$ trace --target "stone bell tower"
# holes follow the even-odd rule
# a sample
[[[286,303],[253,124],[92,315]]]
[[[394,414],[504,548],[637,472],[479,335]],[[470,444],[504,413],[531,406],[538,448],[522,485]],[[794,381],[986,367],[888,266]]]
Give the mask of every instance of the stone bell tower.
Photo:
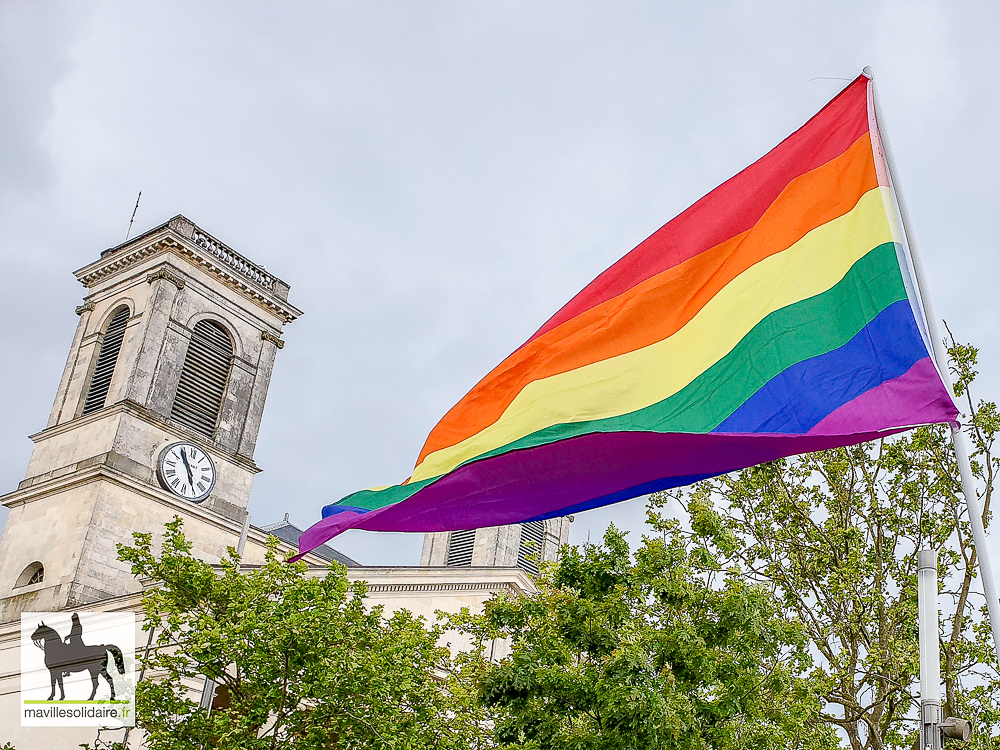
[[[137,585],[128,568],[117,560],[116,543],[131,543],[133,531],[158,533],[173,515],[181,515],[195,552],[205,560],[218,560],[239,535],[257,468],[253,455],[282,328],[302,313],[288,302],[288,285],[179,215],[168,222],[102,254],[75,274],[88,291],[77,311],[80,319],[47,426],[31,438],[35,444],[25,477],[16,490],[0,498],[10,512],[0,543],[0,622],[15,618],[20,611],[60,609],[136,591]],[[164,455],[186,446],[183,462],[200,460],[205,473],[192,476],[188,494],[170,479],[180,466],[168,462],[163,474]]]

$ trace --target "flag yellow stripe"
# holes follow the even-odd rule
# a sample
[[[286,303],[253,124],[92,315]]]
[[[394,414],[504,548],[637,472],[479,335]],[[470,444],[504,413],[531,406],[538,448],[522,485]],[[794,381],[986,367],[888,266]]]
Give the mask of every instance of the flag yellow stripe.
[[[552,425],[614,417],[649,406],[673,395],[724,356],[765,317],[775,311],[828,290],[841,279],[855,262],[879,245],[894,239],[883,205],[882,187],[866,192],[850,212],[816,228],[787,249],[752,266],[719,291],[685,326],[668,338],[638,350],[535,381],[524,387],[496,422],[459,443],[427,455],[416,468],[410,481],[419,481],[443,474],[471,459]]]

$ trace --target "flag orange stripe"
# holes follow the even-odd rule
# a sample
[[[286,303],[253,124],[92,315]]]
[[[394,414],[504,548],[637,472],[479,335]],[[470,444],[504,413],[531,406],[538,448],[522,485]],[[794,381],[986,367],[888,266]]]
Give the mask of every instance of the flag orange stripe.
[[[445,415],[428,437],[416,464],[429,454],[467,439],[495,422],[527,383],[645,347],[673,335],[724,287],[758,261],[787,249],[811,230],[849,212],[864,193],[878,186],[869,135],[866,131],[839,157],[791,181],[754,227],[678,265],[664,271],[616,297],[587,310],[523,345],[488,375]]]
[[[655,275],[687,260],[751,228],[792,180],[838,157],[868,129],[867,95],[868,79],[862,74],[803,126],[760,159],[709,193],[655,232],[593,281],[550,318],[531,338],[536,338],[590,308],[618,296]]]

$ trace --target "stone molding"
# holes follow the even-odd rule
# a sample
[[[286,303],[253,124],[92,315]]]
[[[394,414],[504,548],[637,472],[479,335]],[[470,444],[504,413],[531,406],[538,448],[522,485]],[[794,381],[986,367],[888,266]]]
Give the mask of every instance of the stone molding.
[[[194,233],[197,228],[194,223],[182,215],[178,215],[166,223],[168,227],[183,237],[189,240],[194,240]]]
[[[28,437],[36,444],[48,438],[77,428],[86,424],[108,418],[123,413],[151,422],[180,439],[184,439],[202,445],[208,445],[205,449],[218,454],[237,466],[255,474],[262,472],[251,458],[239,453],[235,453],[221,446],[215,440],[207,440],[204,436],[185,426],[161,416],[130,399],[124,399],[102,409],[47,428]]]
[[[78,316],[82,316],[86,312],[91,312],[95,309],[96,305],[93,301],[87,301],[82,304],[76,307],[75,311]]]
[[[157,254],[172,253],[205,270],[224,284],[278,317],[285,323],[293,321],[303,313],[286,302],[288,285],[220,243],[201,245],[191,238],[178,233],[173,221],[143,235],[129,243],[103,252],[99,260],[77,271],[75,275],[82,284],[89,288],[106,278],[136,265]],[[263,278],[267,278],[269,289],[260,282]],[[203,233],[196,228],[194,234]]]
[[[177,244],[176,249],[181,256],[185,256],[196,265],[202,266],[229,287],[248,297],[261,306],[277,315],[285,324],[293,321],[302,314],[298,309],[283,303],[277,298],[249,279],[238,272],[218,262],[199,246],[196,251],[187,245]]]
[[[167,241],[162,240],[134,248],[132,251],[120,255],[116,252],[106,258],[102,255],[100,260],[76,273],[78,280],[89,288],[104,278],[135,265],[146,258],[168,248],[171,243]]]
[[[145,615],[142,606],[143,592],[139,591],[84,604],[74,607],[72,611],[127,612],[132,611],[136,612],[137,623],[142,623]],[[0,620],[0,648],[6,643],[13,644],[18,642],[20,638],[20,622],[18,617],[12,620]],[[20,676],[20,670],[0,675],[0,680]],[[141,650],[141,646],[137,641],[137,652]],[[56,584],[53,588],[62,584]]]
[[[0,496],[0,502],[9,509],[97,481],[111,482],[145,499],[151,500],[183,516],[190,516],[198,521],[229,533],[235,539],[239,538],[242,522],[237,522],[201,504],[194,504],[179,498],[156,485],[136,478],[105,462],[98,461],[85,468]]]
[[[147,283],[152,284],[158,280],[164,280],[174,284],[178,291],[184,289],[186,284],[185,280],[165,268],[161,268],[148,274],[146,278]]]
[[[285,342],[278,336],[264,329],[261,334],[261,340],[273,343],[279,350],[284,348]]]
[[[17,489],[23,490],[50,480],[95,466],[102,465],[107,466],[132,477],[151,484],[156,482],[155,470],[114,451],[108,451],[80,461],[39,474],[25,479],[20,482]]]
[[[506,591],[517,594],[521,592],[516,586],[508,582],[435,583],[389,583],[383,584],[366,582],[367,593],[390,593],[403,592],[414,593],[423,592],[466,591]]]

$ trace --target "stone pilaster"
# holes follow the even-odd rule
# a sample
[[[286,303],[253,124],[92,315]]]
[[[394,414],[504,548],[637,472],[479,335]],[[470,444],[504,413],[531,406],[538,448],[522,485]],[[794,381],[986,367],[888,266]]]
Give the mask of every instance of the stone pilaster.
[[[248,458],[252,458],[258,436],[270,380],[277,352],[285,343],[276,335],[266,330],[261,333],[260,353],[255,376],[249,395],[247,413],[238,450],[239,454]]]
[[[127,386],[126,398],[164,416],[168,414],[162,403],[154,403],[152,398],[154,378],[157,374],[158,364],[164,360],[173,361],[161,356],[167,336],[172,309],[177,295],[185,286],[184,280],[178,275],[166,268],[161,267],[147,275],[147,281],[152,287],[148,305],[144,313],[142,340]]]
[[[46,427],[50,427],[70,419],[74,416],[74,408],[69,408],[67,413],[66,403],[71,377],[76,368],[80,353],[82,340],[88,327],[91,315],[95,308],[93,301],[86,301],[75,309],[80,318],[58,388],[55,400]]]
[[[220,445],[232,453],[240,452],[242,436],[249,411],[253,408],[252,396],[255,380],[255,369],[237,357],[233,364],[214,439]]]

